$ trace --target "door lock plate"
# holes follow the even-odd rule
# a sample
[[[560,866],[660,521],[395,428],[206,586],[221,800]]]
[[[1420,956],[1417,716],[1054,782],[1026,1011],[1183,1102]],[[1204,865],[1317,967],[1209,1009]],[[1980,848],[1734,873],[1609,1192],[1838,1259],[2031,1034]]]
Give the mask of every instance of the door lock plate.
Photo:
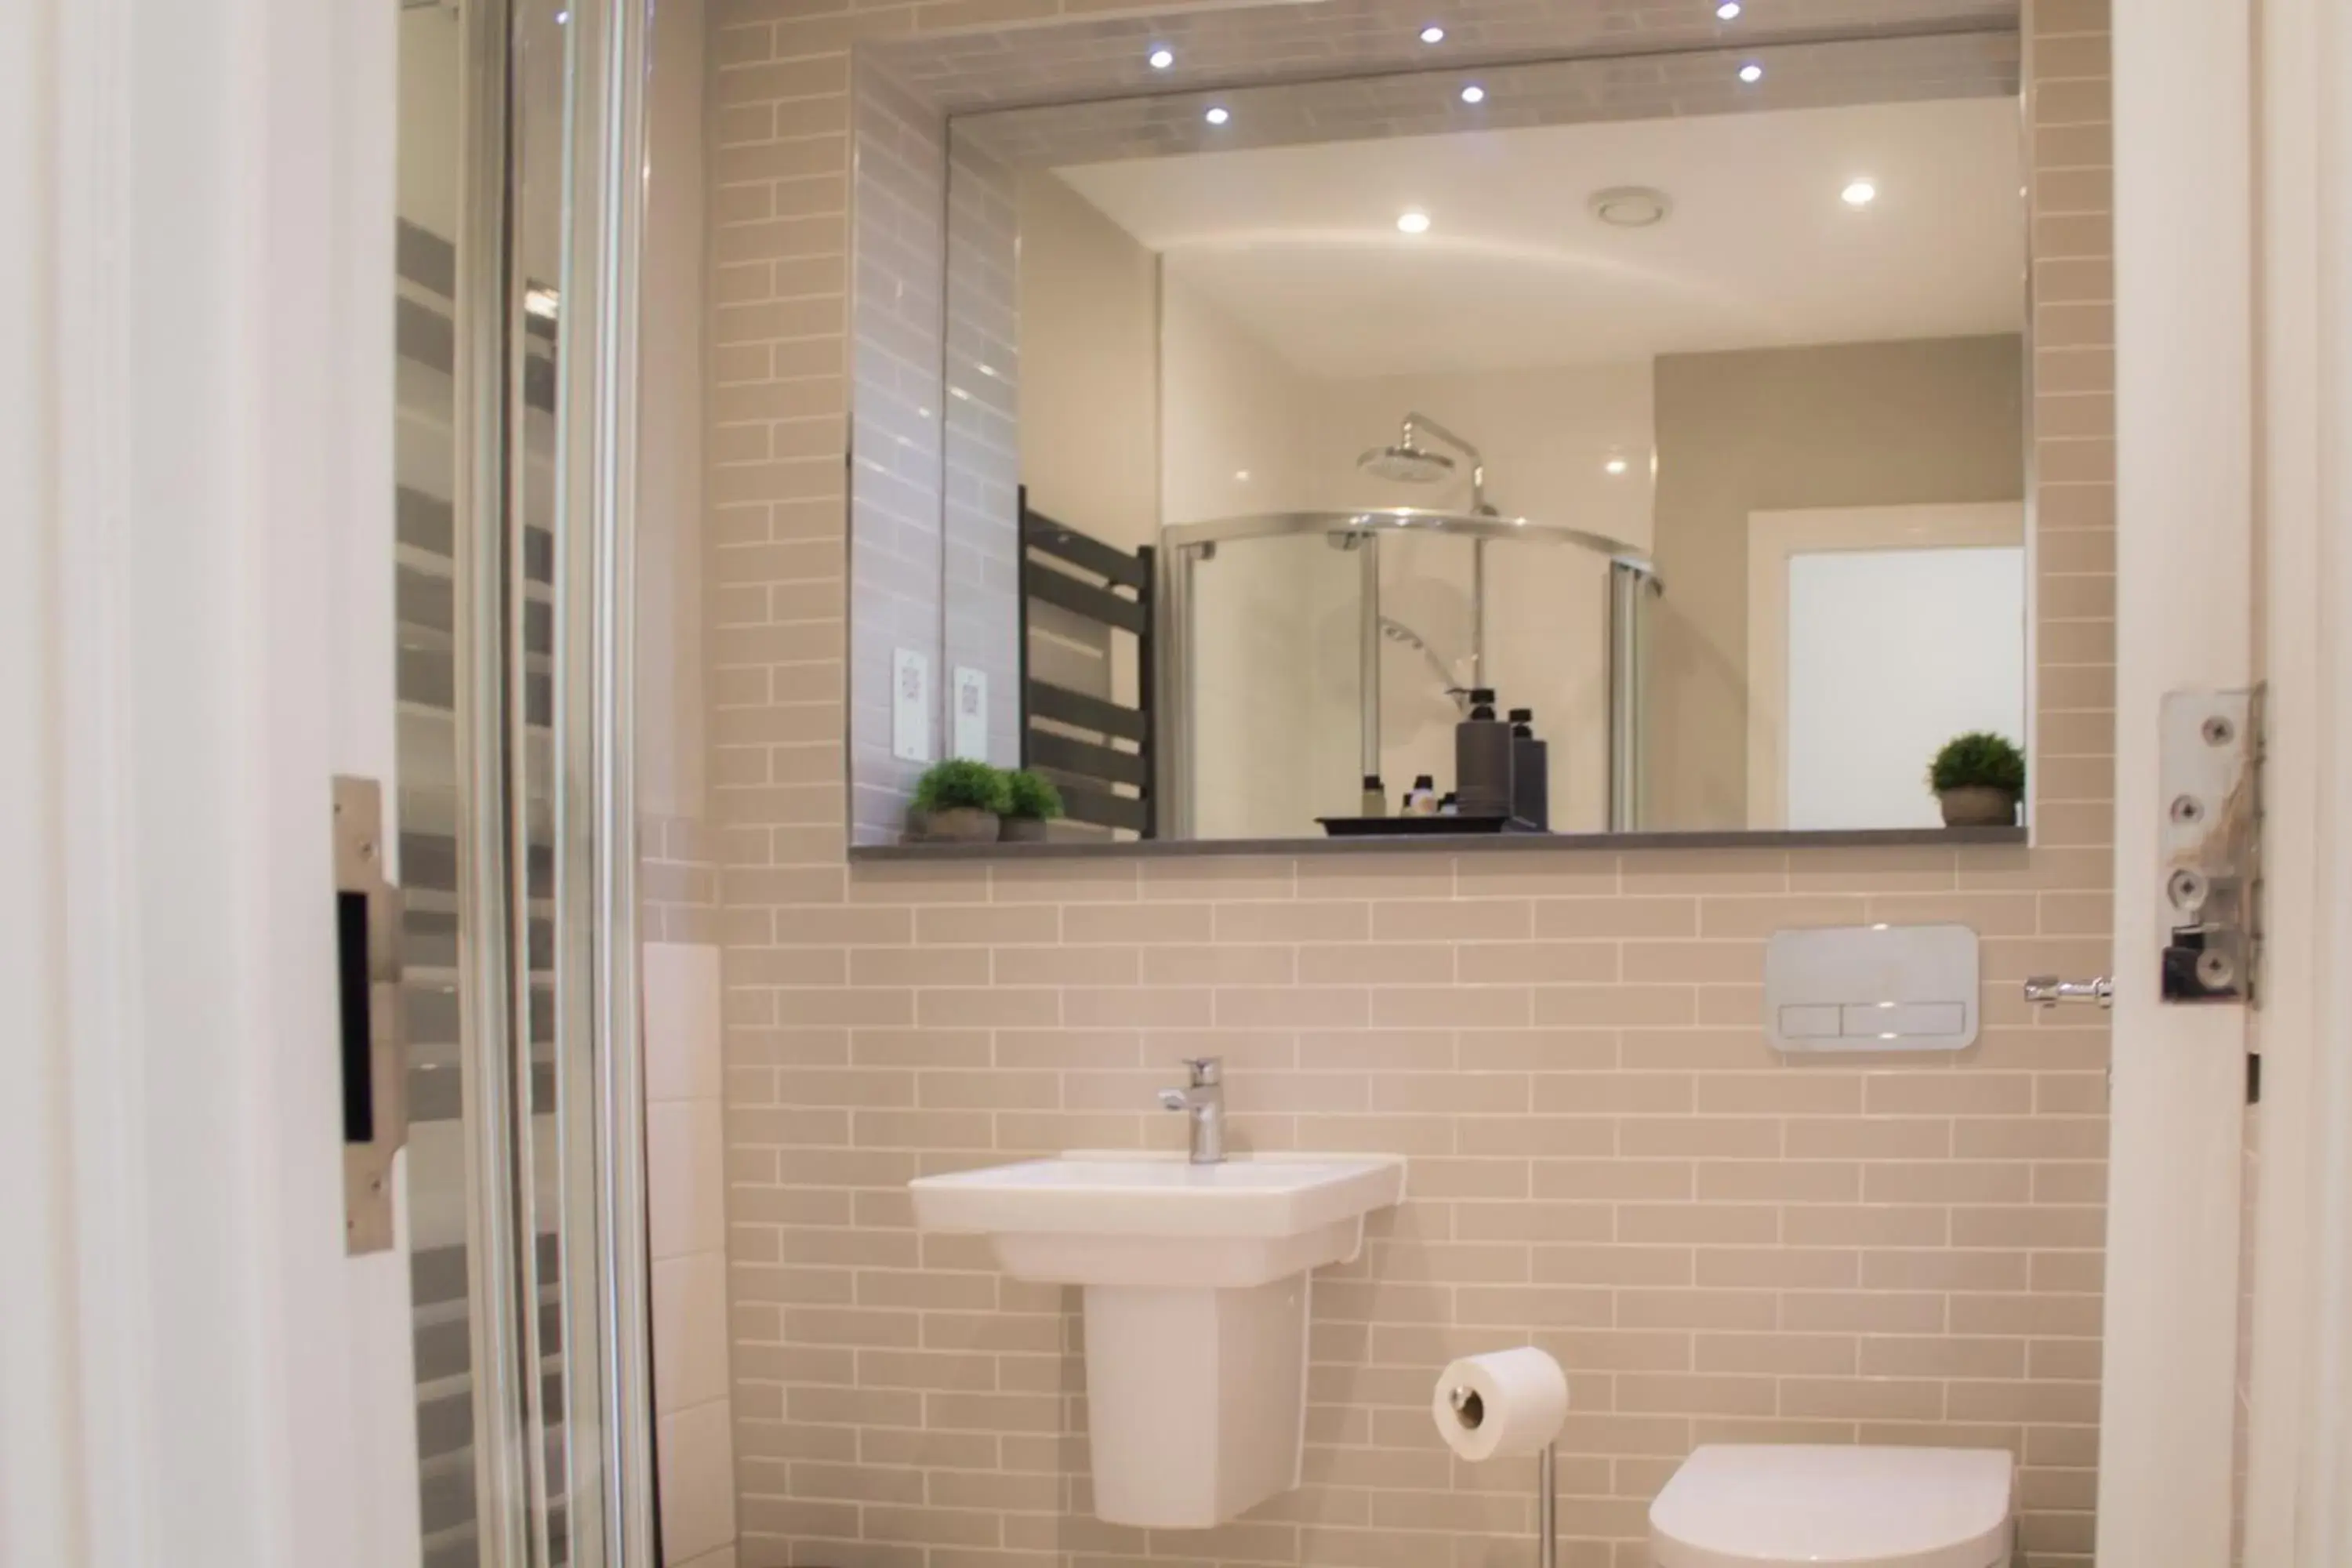
[[[2160,719],[2158,931],[2162,1000],[2168,1004],[2248,1003],[2254,999],[2258,967],[2261,818],[2262,694],[2259,689],[2170,692],[2163,698]]]
[[[406,1136],[402,893],[385,874],[385,839],[381,785],[374,780],[340,775],[333,782],[332,821],[347,1255],[355,1256],[388,1250],[394,1245],[394,1161]]]

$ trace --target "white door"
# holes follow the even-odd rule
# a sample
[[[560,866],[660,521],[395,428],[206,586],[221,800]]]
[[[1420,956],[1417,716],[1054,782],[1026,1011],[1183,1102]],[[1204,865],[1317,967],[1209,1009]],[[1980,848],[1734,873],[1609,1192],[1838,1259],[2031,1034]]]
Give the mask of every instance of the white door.
[[[2022,502],[1997,502],[1760,511],[1748,516],[1748,826],[1760,829],[1940,827],[1941,816],[1918,764],[1952,735],[1990,731],[2025,747],[2029,704],[2026,527]]]
[[[2352,447],[2352,209],[2342,197],[2352,183],[2352,29],[2334,0],[2264,0],[2257,41],[2261,441],[2256,453],[2263,507],[2263,637],[2270,722],[2265,792],[2265,991],[2255,1026],[2264,1079],[2250,1166],[2258,1169],[2247,1345],[2247,1464],[2242,1562],[2265,1568],[2315,1568],[2352,1562],[2352,972],[2344,962],[2352,925],[2352,777],[2347,719],[2352,704],[2352,493],[2346,465]]]
[[[0,343],[5,500],[0,503],[0,946],[12,1087],[0,1115],[5,1188],[0,1363],[0,1563],[140,1568],[177,1558],[280,1568],[409,1568],[418,1554],[407,1267],[396,1215],[359,1251],[350,1247],[332,780],[391,776],[393,608],[390,355],[393,7],[253,0],[195,8],[156,0],[89,0],[16,16],[0,63]],[[393,1093],[373,1102],[376,1129],[395,1129]]]

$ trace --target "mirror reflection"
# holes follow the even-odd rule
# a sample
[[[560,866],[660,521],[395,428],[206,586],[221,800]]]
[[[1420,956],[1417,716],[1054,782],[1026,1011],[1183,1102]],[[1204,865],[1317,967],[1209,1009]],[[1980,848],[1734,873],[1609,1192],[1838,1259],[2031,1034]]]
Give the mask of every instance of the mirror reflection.
[[[989,835],[963,805],[1017,820],[998,837],[1263,838],[1348,835],[1929,827],[1946,821],[1928,763],[1957,735],[2025,736],[2024,220],[2015,36],[2000,33],[1515,66],[966,115],[950,122],[946,293],[943,751],[1032,773],[1018,808],[975,786],[919,799],[916,831]]]

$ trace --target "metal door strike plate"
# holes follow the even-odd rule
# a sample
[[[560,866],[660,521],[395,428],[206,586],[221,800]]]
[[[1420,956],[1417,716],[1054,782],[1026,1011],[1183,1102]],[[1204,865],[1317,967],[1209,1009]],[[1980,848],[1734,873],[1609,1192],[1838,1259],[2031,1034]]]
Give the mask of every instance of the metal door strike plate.
[[[2160,717],[2158,932],[2162,999],[2168,1003],[2249,1003],[2254,999],[2259,952],[2258,897],[2260,892],[2262,694],[2257,690],[2175,691],[2164,696]]]
[[[386,1250],[394,1246],[394,1160],[407,1136],[404,1041],[402,894],[386,876],[382,787],[373,780],[339,775],[333,782],[333,856],[347,1255],[356,1256]]]

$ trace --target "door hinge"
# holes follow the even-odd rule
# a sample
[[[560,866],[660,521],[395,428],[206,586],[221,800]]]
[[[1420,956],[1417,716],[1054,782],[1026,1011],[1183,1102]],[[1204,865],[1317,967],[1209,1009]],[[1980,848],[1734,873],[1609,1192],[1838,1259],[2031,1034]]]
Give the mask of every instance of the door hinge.
[[[2251,1003],[2256,999],[2260,953],[2262,690],[2172,691],[2163,698],[2160,718],[2158,914],[2161,998],[2168,1004]]]
[[[384,871],[385,842],[381,785],[374,780],[340,775],[333,782],[332,832],[347,1255],[385,1251],[394,1245],[394,1161],[407,1134],[403,994],[403,898]]]

